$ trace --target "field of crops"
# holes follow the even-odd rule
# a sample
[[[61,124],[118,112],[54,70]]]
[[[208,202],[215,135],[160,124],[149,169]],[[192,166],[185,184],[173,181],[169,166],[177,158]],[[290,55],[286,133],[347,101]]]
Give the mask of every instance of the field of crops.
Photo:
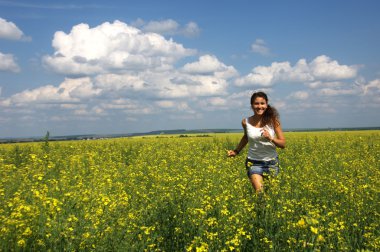
[[[286,133],[287,149],[279,150],[281,170],[279,176],[265,181],[265,193],[258,195],[254,193],[245,173],[244,152],[236,158],[226,158],[226,150],[235,147],[242,135],[236,134],[219,134],[206,137],[174,137],[129,138],[87,141],[51,142],[0,145],[0,251],[44,250],[63,251],[85,250],[110,251],[293,251],[354,251],[359,250],[380,251],[380,131]]]

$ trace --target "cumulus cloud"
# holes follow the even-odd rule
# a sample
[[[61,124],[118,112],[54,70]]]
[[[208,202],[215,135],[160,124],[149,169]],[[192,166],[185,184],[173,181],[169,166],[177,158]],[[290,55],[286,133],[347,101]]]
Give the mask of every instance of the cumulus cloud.
[[[301,59],[293,66],[288,62],[274,62],[269,66],[259,66],[254,68],[251,73],[236,80],[235,84],[238,86],[256,85],[263,86],[271,86],[279,82],[288,82],[309,83],[319,81],[330,81],[354,78],[357,74],[358,66],[353,66],[341,65],[336,61],[324,55],[322,55],[317,57],[308,64],[305,59]]]
[[[22,31],[12,22],[10,22],[0,17],[0,38],[5,39],[16,40],[20,40],[22,39],[24,35]]]
[[[28,106],[31,104],[51,104],[74,103],[78,103],[84,100],[100,94],[101,90],[94,87],[89,77],[84,77],[86,78],[67,79],[63,82],[57,87],[50,85],[43,86],[35,89],[29,90],[25,90],[19,93],[17,93],[8,98],[1,101],[0,105],[7,106],[15,105],[16,106]]]
[[[15,57],[11,54],[3,54],[1,51],[0,54],[0,71],[6,71],[15,72],[19,72],[20,70],[20,68],[16,62],[16,61]]]
[[[212,55],[202,55],[197,61],[188,63],[181,67],[174,65],[178,60],[193,55],[196,51],[191,49],[187,49],[172,40],[168,40],[156,33],[152,33],[154,28],[157,33],[159,27],[169,30],[178,27],[175,21],[169,20],[163,23],[150,23],[150,32],[146,32],[122,22],[107,23],[91,28],[86,24],[80,24],[73,27],[70,33],[56,32],[52,44],[56,53],[44,56],[44,63],[54,71],[68,75],[86,75],[90,77],[74,78],[69,78],[57,87],[49,85],[32,90],[27,90],[4,100],[2,104],[13,104],[23,100],[24,104],[31,103],[73,103],[77,104],[86,103],[86,99],[91,99],[90,104],[98,104],[100,109],[109,110],[125,110],[130,114],[134,111],[144,113],[152,113],[157,109],[183,109],[189,112],[193,111],[188,104],[176,100],[180,98],[191,98],[227,95],[228,80],[238,75],[235,68],[224,64]],[[155,107],[146,102],[136,104],[135,98],[139,101],[158,100]],[[79,113],[91,111],[87,108],[78,108]],[[73,90],[66,88],[67,83],[72,83]],[[140,24],[135,26],[141,26],[145,23],[139,19]],[[189,24],[188,28],[194,27],[195,24]]]
[[[187,37],[195,37],[199,35],[201,30],[195,22],[189,22],[189,23],[185,25],[186,26],[181,29],[180,33]]]
[[[199,103],[203,109],[208,110],[214,111],[215,110],[224,110],[228,108],[228,101],[226,97],[211,97],[201,101]]]
[[[328,57],[324,55],[323,55],[314,59],[309,65],[313,76],[317,79],[324,79],[328,80],[341,79],[347,79],[354,78],[357,74],[358,67],[354,66],[340,65],[337,61],[333,60],[332,60]]]
[[[198,26],[195,22],[190,22],[188,23],[184,26],[182,26],[177,22],[175,20],[169,19],[158,21],[152,21],[146,22],[142,19],[137,19],[136,21],[131,24],[141,29],[142,31],[147,32],[151,32],[160,34],[165,35],[182,35],[188,37],[194,37],[198,36],[200,32],[200,28]]]
[[[200,96],[209,96],[223,94],[227,92],[228,83],[226,79],[213,75],[199,75],[182,73],[174,70],[169,72],[144,72],[133,75],[131,74],[125,74],[121,75],[117,74],[106,74],[97,76],[94,81],[96,87],[102,89],[104,94],[118,92],[118,94],[125,94],[130,96],[137,92],[140,96],[147,97],[170,98],[174,98]]]
[[[206,55],[200,57],[198,61],[185,64],[179,71],[173,68],[169,71],[153,71],[153,70],[120,74],[116,73],[101,74],[94,78],[96,87],[101,88],[105,93],[115,91],[131,94],[131,92],[139,93],[144,96],[150,97],[169,98],[189,97],[198,96],[211,96],[223,94],[227,93],[228,79],[237,75],[237,71],[231,66],[227,66],[221,62],[214,56]]]
[[[145,33],[136,28],[119,21],[111,23],[107,22],[91,29],[87,24],[81,24],[74,26],[69,34],[59,31],[55,33],[52,45],[55,50],[54,55],[48,55],[44,56],[43,60],[46,66],[59,73],[71,75],[82,75],[95,74],[119,71],[136,71],[145,69],[166,70],[171,69],[176,61],[180,59],[194,54],[195,50],[185,48],[172,40],[168,40],[156,33]]]
[[[250,101],[250,97],[254,91],[250,90],[245,90],[240,92],[234,92],[216,96],[203,98],[202,99],[198,99],[197,103],[199,108],[203,110],[210,111],[221,111],[228,110],[233,108],[233,111],[246,110],[251,110]],[[268,93],[271,91],[268,89],[264,90],[260,90]]]
[[[254,43],[251,46],[251,50],[256,53],[260,54],[264,56],[266,56],[270,55],[270,51],[265,42],[263,39],[256,39]]]
[[[168,20],[158,21],[151,21],[142,26],[142,30],[146,32],[152,32],[162,34],[173,34],[178,31],[179,25],[176,21],[175,21],[171,19],[166,19]]]
[[[158,97],[169,98],[192,97],[203,96],[209,96],[226,94],[227,90],[228,83],[225,79],[219,78],[215,76],[199,75],[187,75],[186,78],[172,78],[178,81],[176,84],[166,79],[166,82],[160,88],[157,92]],[[187,80],[187,82],[180,82],[177,80]],[[164,75],[160,77],[165,77]]]
[[[202,55],[197,62],[188,63],[184,65],[183,70],[185,72],[191,74],[214,74],[219,76],[223,78],[229,78],[233,77],[237,75],[237,73],[236,69],[232,66],[227,66],[218,60],[215,56],[209,55]]]
[[[377,96],[380,94],[380,80],[378,79],[373,80],[367,83],[365,80],[360,77],[353,83],[335,82],[329,82],[314,84],[311,88],[316,89],[316,93],[320,96],[343,96],[350,95],[363,96],[367,98]]]
[[[204,75],[198,74],[191,74],[173,70],[169,72],[149,72],[117,74],[102,74],[94,77],[68,78],[58,86],[48,85],[33,89],[24,91],[13,95],[0,101],[0,105],[4,107],[29,107],[32,103],[34,107],[39,104],[44,105],[44,108],[54,105],[64,109],[76,109],[76,115],[83,114],[81,115],[95,113],[95,111],[88,108],[77,107],[82,104],[95,105],[104,111],[98,115],[105,115],[108,110],[121,110],[128,111],[129,114],[134,113],[151,114],[158,109],[184,110],[188,113],[194,112],[190,106],[182,101],[178,103],[177,99],[182,98],[186,98],[191,100],[197,97],[204,97],[226,95],[227,93],[228,82],[224,79],[219,77],[215,74]],[[149,100],[158,99],[154,107]],[[212,100],[213,105],[218,100]]]
[[[364,85],[364,90],[363,88],[364,94],[371,94],[375,93],[376,94],[380,94],[380,79],[377,79],[370,81],[368,84]]]
[[[111,73],[109,74],[102,74],[95,77],[94,81],[96,86],[107,92],[115,92],[123,90],[136,91],[142,91],[149,86],[148,84],[144,82],[144,80],[137,75],[133,75],[128,73],[124,74],[115,74]]]

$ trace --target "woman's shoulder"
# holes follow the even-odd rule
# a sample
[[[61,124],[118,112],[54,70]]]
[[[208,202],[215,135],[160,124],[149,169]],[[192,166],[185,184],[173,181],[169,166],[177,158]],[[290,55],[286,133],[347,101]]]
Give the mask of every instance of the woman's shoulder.
[[[249,119],[249,117],[245,117],[244,119],[243,117],[241,124],[242,122],[242,125],[246,126],[247,122]]]

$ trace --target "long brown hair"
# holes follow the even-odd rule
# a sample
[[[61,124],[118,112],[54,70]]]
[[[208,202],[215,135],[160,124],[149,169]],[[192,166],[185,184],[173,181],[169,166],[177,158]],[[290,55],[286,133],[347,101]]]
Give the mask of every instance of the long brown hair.
[[[277,110],[273,107],[269,105],[267,95],[263,92],[256,92],[252,94],[251,99],[251,106],[253,105],[256,98],[259,97],[264,98],[267,104],[267,108],[264,113],[261,122],[261,126],[270,125],[274,127],[277,127],[280,123],[279,118],[279,114]]]

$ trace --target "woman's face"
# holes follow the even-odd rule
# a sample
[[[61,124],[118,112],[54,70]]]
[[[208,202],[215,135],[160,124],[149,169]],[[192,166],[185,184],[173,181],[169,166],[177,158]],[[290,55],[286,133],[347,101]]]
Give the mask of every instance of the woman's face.
[[[257,97],[254,101],[253,105],[252,103],[252,108],[254,112],[254,114],[261,115],[263,115],[268,106],[266,101],[265,99],[261,97]]]

